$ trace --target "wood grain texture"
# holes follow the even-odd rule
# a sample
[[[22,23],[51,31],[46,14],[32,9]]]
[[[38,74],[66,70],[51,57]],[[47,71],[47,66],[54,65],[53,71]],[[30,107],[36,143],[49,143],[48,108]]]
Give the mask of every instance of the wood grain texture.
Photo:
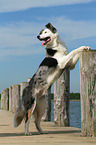
[[[80,85],[81,102],[81,120],[82,132],[82,136],[96,136],[96,51],[91,51],[87,52],[82,52],[80,55]]]
[[[54,121],[56,126],[68,126],[70,125],[69,118],[69,102],[70,86],[70,73],[68,69],[65,69],[61,76],[59,78],[54,84]]]

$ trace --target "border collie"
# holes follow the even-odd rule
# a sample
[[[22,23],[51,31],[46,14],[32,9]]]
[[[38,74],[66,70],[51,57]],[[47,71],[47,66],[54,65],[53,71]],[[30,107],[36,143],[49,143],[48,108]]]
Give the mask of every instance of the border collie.
[[[15,127],[19,126],[23,119],[25,119],[25,135],[30,135],[29,128],[29,119],[31,115],[34,115],[35,121],[34,120],[37,129],[41,134],[46,132],[41,129],[40,124],[41,119],[45,111],[46,103],[46,97],[47,91],[48,89],[61,74],[65,68],[72,69],[74,68],[79,58],[79,53],[84,50],[88,51],[91,48],[84,46],[82,46],[74,50],[69,53],[65,45],[61,40],[57,32],[57,29],[54,27],[49,23],[46,26],[45,25],[46,29],[41,30],[38,36],[36,37],[41,41],[43,41],[41,45],[42,47],[44,44],[46,51],[46,56],[43,60],[39,66],[36,73],[35,73],[25,89],[24,89],[21,102],[20,102],[19,106],[16,111],[14,117],[14,127]]]

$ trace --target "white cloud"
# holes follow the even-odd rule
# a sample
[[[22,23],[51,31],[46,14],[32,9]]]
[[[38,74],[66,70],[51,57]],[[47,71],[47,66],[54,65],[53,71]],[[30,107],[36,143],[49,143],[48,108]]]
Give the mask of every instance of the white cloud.
[[[19,25],[15,23],[13,24],[12,24],[8,26],[9,25],[2,27],[4,26],[0,27],[0,33],[3,35],[0,35],[0,41],[1,39],[0,43],[0,47],[4,48],[5,47],[15,47],[13,46],[18,47],[25,47],[29,45],[35,44],[36,42],[35,36],[33,35],[36,35],[36,30],[35,32],[36,27],[36,23],[34,28],[34,24],[30,23],[31,24],[27,23],[20,23]],[[5,40],[5,44],[4,42]]]
[[[59,32],[65,35],[66,40],[70,39],[73,40],[86,38],[96,36],[96,31],[93,30],[96,30],[96,21],[75,21],[68,19],[65,17],[59,17],[54,20],[53,21],[56,26],[57,27]]]
[[[41,43],[36,37],[39,33],[41,29],[45,27],[43,23],[42,25],[42,21],[38,23],[26,22],[28,23],[23,22],[17,23],[11,23],[10,25],[0,26],[0,56],[18,55],[28,55],[38,53],[43,53],[45,49],[41,49],[40,43],[41,45]],[[67,41],[73,41],[80,39],[84,39],[96,36],[96,31],[93,30],[96,30],[96,21],[73,21],[68,19],[64,17],[56,17],[53,19],[51,19],[52,24],[56,27],[59,33],[64,37],[63,39]],[[40,18],[41,20],[46,18]],[[49,19],[46,20],[49,22]]]
[[[37,49],[39,48],[35,49],[35,47],[33,52],[33,49],[24,49],[20,48],[12,49],[9,48],[7,49],[3,50],[5,49],[0,49],[0,55],[1,57],[6,56],[20,56],[29,55],[33,54],[42,53],[41,49]]]
[[[24,10],[34,7],[47,7],[52,6],[67,5],[77,4],[84,3],[88,3],[96,0],[52,0],[54,1],[50,0],[0,0],[0,12],[8,12],[17,11]]]
[[[34,23],[28,23],[22,22],[20,23],[16,23],[18,24],[14,23],[10,24],[11,25],[0,26],[0,56],[15,55],[28,55],[38,53],[42,53],[42,49],[39,49],[40,47],[35,49],[36,45],[38,45],[39,42],[40,44],[39,40],[36,39],[38,38],[36,38],[41,28],[40,28],[38,24]]]

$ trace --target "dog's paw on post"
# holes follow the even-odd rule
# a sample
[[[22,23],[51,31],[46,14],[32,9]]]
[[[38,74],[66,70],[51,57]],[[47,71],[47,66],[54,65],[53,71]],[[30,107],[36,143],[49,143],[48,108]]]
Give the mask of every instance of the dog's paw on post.
[[[81,51],[88,51],[92,49],[88,46],[82,46],[80,47]]]
[[[87,47],[83,50],[89,51],[92,49],[88,46],[85,46]]]

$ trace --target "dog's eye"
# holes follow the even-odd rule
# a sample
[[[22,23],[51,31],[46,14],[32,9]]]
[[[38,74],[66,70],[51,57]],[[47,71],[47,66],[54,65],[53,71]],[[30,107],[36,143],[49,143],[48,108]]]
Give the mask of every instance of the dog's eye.
[[[47,33],[47,31],[44,32]]]

